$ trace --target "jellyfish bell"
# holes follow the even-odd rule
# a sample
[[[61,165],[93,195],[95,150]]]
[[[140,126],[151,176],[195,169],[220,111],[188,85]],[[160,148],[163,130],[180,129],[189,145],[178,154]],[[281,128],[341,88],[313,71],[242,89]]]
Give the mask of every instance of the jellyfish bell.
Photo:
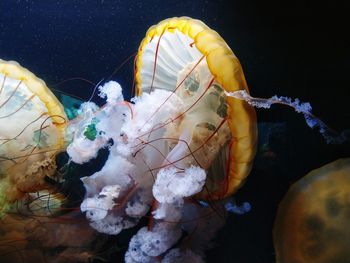
[[[202,22],[188,17],[175,17],[162,21],[148,30],[145,37],[141,43],[136,59],[135,75],[136,81],[136,94],[140,95],[145,92],[151,92],[155,90],[165,90],[178,97],[184,105],[184,111],[177,119],[177,125],[166,125],[166,134],[170,137],[178,137],[187,129],[189,133],[188,140],[190,150],[194,151],[192,160],[188,161],[194,163],[199,162],[203,168],[210,170],[205,190],[199,196],[206,199],[216,199],[228,196],[235,192],[241,186],[251,169],[256,149],[257,133],[255,110],[245,102],[226,97],[225,92],[231,92],[240,90],[249,91],[241,66],[237,58],[221,36]],[[167,107],[168,97],[151,117],[156,119],[158,114]],[[168,147],[173,148],[176,140],[168,142]],[[227,163],[225,168],[225,159]]]
[[[64,134],[66,123],[66,116],[63,107],[57,99],[42,80],[38,78],[32,73],[18,64],[17,62],[0,60],[0,164],[2,199],[11,202],[20,199],[24,194],[42,190],[48,187],[45,177],[51,177],[56,171],[55,155],[59,152],[63,151],[65,147],[65,141]]]
[[[349,250],[350,238],[350,227],[349,223],[350,207],[350,158],[338,160],[312,171],[292,185],[280,204],[275,221],[273,233],[274,244],[276,255],[276,262],[281,263],[302,263],[306,262],[323,263],[333,263],[350,262],[350,254]]]

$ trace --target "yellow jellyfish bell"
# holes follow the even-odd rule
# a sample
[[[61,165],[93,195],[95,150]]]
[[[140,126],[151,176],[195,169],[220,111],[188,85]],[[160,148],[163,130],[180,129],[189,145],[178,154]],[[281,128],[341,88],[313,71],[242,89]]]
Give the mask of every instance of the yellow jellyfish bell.
[[[183,127],[190,126],[191,120],[208,117],[207,126],[211,127],[214,122],[214,128],[218,126],[217,121],[221,117],[227,119],[231,141],[226,156],[229,160],[227,175],[223,180],[227,183],[217,194],[212,193],[210,197],[203,190],[201,197],[206,199],[211,198],[218,199],[232,194],[241,186],[251,169],[253,160],[256,150],[257,134],[256,115],[254,109],[245,102],[227,97],[224,92],[231,92],[239,90],[249,90],[239,61],[230,48],[219,34],[200,21],[186,17],[175,17],[162,21],[148,30],[139,48],[136,58],[135,68],[136,94],[140,96],[142,92],[149,92],[155,89],[163,89],[174,92],[188,104],[192,111],[184,113]],[[214,157],[205,159],[202,155],[205,168],[212,165]],[[209,86],[200,91],[201,82],[205,82]],[[211,152],[208,146],[208,151],[201,153],[209,157]],[[224,132],[222,137],[227,136]],[[194,95],[198,91],[199,95]],[[214,116],[216,112],[218,116]]]
[[[41,79],[37,78],[33,73],[22,67],[17,62],[11,61],[5,61],[0,59],[0,175],[0,193],[3,204],[5,199],[11,202],[19,199],[26,193],[39,191],[46,188],[45,176],[50,176],[54,173],[56,168],[54,156],[59,152],[64,150],[65,141],[64,136],[65,125],[67,119],[63,107],[57,99]],[[0,208],[4,205],[0,203]]]
[[[350,158],[346,159],[341,159],[314,170],[292,185],[280,204],[275,222],[273,235],[277,263],[337,263],[350,262],[350,226],[349,222],[350,216]]]

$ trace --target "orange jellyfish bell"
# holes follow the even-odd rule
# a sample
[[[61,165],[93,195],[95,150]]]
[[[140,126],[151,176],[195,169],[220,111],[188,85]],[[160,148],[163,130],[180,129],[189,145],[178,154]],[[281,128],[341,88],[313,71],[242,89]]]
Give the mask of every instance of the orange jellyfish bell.
[[[39,191],[46,188],[44,176],[50,176],[55,172],[56,166],[54,156],[59,152],[64,150],[65,143],[64,136],[66,117],[63,107],[57,99],[41,79],[37,78],[33,73],[22,67],[17,62],[0,60],[0,170],[1,178],[0,185],[0,212],[3,205],[4,197],[9,201],[13,201],[19,199],[26,193]]]
[[[277,263],[337,263],[350,262],[350,226],[349,222],[350,216],[350,158],[346,159],[341,159],[314,170],[292,185],[280,204],[276,218],[274,227],[273,236]]]
[[[200,21],[186,17],[176,17],[164,20],[149,29],[139,48],[135,65],[136,92],[138,96],[145,92],[151,92],[155,89],[164,89],[172,92],[182,99],[187,108],[181,117],[179,125],[179,131],[168,131],[175,134],[186,128],[193,132],[190,148],[195,151],[194,156],[209,173],[205,188],[200,195],[201,198],[210,199],[220,199],[232,194],[241,186],[251,169],[253,160],[256,150],[257,134],[256,115],[254,109],[245,102],[234,98],[226,97],[225,92],[231,92],[239,90],[249,90],[239,61],[230,48],[219,34]],[[205,144],[200,150],[196,151],[201,143]]]

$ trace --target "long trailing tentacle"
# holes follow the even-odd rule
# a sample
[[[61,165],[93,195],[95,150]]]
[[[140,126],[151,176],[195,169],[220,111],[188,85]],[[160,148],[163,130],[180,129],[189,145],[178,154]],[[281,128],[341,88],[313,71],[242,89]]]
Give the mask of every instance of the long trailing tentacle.
[[[227,96],[246,101],[249,104],[257,108],[261,108],[268,109],[274,104],[278,104],[285,105],[294,109],[297,113],[301,113],[303,114],[307,124],[309,127],[318,129],[320,133],[329,144],[341,144],[345,142],[350,140],[349,135],[344,130],[340,133],[331,128],[316,116],[312,112],[312,108],[309,102],[302,102],[297,98],[293,100],[291,98],[282,96],[275,96],[268,98],[257,98],[250,95],[244,90],[239,90],[234,92],[224,92]]]

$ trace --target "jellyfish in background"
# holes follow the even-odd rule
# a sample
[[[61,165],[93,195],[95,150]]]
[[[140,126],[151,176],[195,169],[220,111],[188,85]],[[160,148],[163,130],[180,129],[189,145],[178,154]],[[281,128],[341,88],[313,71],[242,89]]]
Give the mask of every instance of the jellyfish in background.
[[[350,262],[350,253],[349,249],[350,239],[350,227],[349,223],[350,207],[350,159],[340,159],[311,172],[301,179],[292,185],[280,204],[276,218],[274,228],[274,244],[276,252],[276,259],[278,263],[302,263],[306,262],[325,263],[335,263]]]
[[[0,211],[4,210],[8,204],[25,197],[30,198],[30,194],[49,189],[50,187],[45,178],[54,176],[56,169],[55,157],[57,153],[65,150],[65,144],[64,133],[66,122],[66,116],[60,103],[47,87],[44,82],[29,71],[13,61],[8,61],[0,60],[0,172],[1,177],[0,186]]]
[[[129,102],[123,100],[121,85],[112,81],[99,87],[99,96],[106,99],[106,104],[100,108],[91,102],[83,103],[80,116],[70,122],[67,132],[74,138],[66,150],[73,162],[84,163],[97,156],[99,149],[108,146],[109,156],[103,168],[89,177],[82,178],[86,191],[86,196],[81,205],[81,210],[85,212],[91,226],[100,232],[117,236],[123,229],[135,226],[142,217],[150,215],[149,226],[141,228],[131,240],[125,258],[125,262],[203,262],[203,250],[217,229],[223,225],[224,213],[212,200],[220,200],[235,192],[241,185],[250,171],[256,147],[257,132],[255,110],[244,101],[226,97],[225,91],[248,90],[240,63],[231,50],[220,36],[200,21],[185,17],[165,20],[150,28],[140,46],[135,62],[136,96]],[[198,199],[207,200],[211,204],[204,206],[199,204]]]
[[[65,179],[61,174],[57,172],[56,155],[65,150],[67,144],[66,129],[66,115],[61,104],[47,87],[43,81],[14,61],[0,61],[0,183],[0,261],[10,263],[35,262],[73,262],[87,262],[96,256],[99,246],[105,242],[98,239],[98,233],[92,229],[78,209],[67,206],[67,196],[62,185]]]

